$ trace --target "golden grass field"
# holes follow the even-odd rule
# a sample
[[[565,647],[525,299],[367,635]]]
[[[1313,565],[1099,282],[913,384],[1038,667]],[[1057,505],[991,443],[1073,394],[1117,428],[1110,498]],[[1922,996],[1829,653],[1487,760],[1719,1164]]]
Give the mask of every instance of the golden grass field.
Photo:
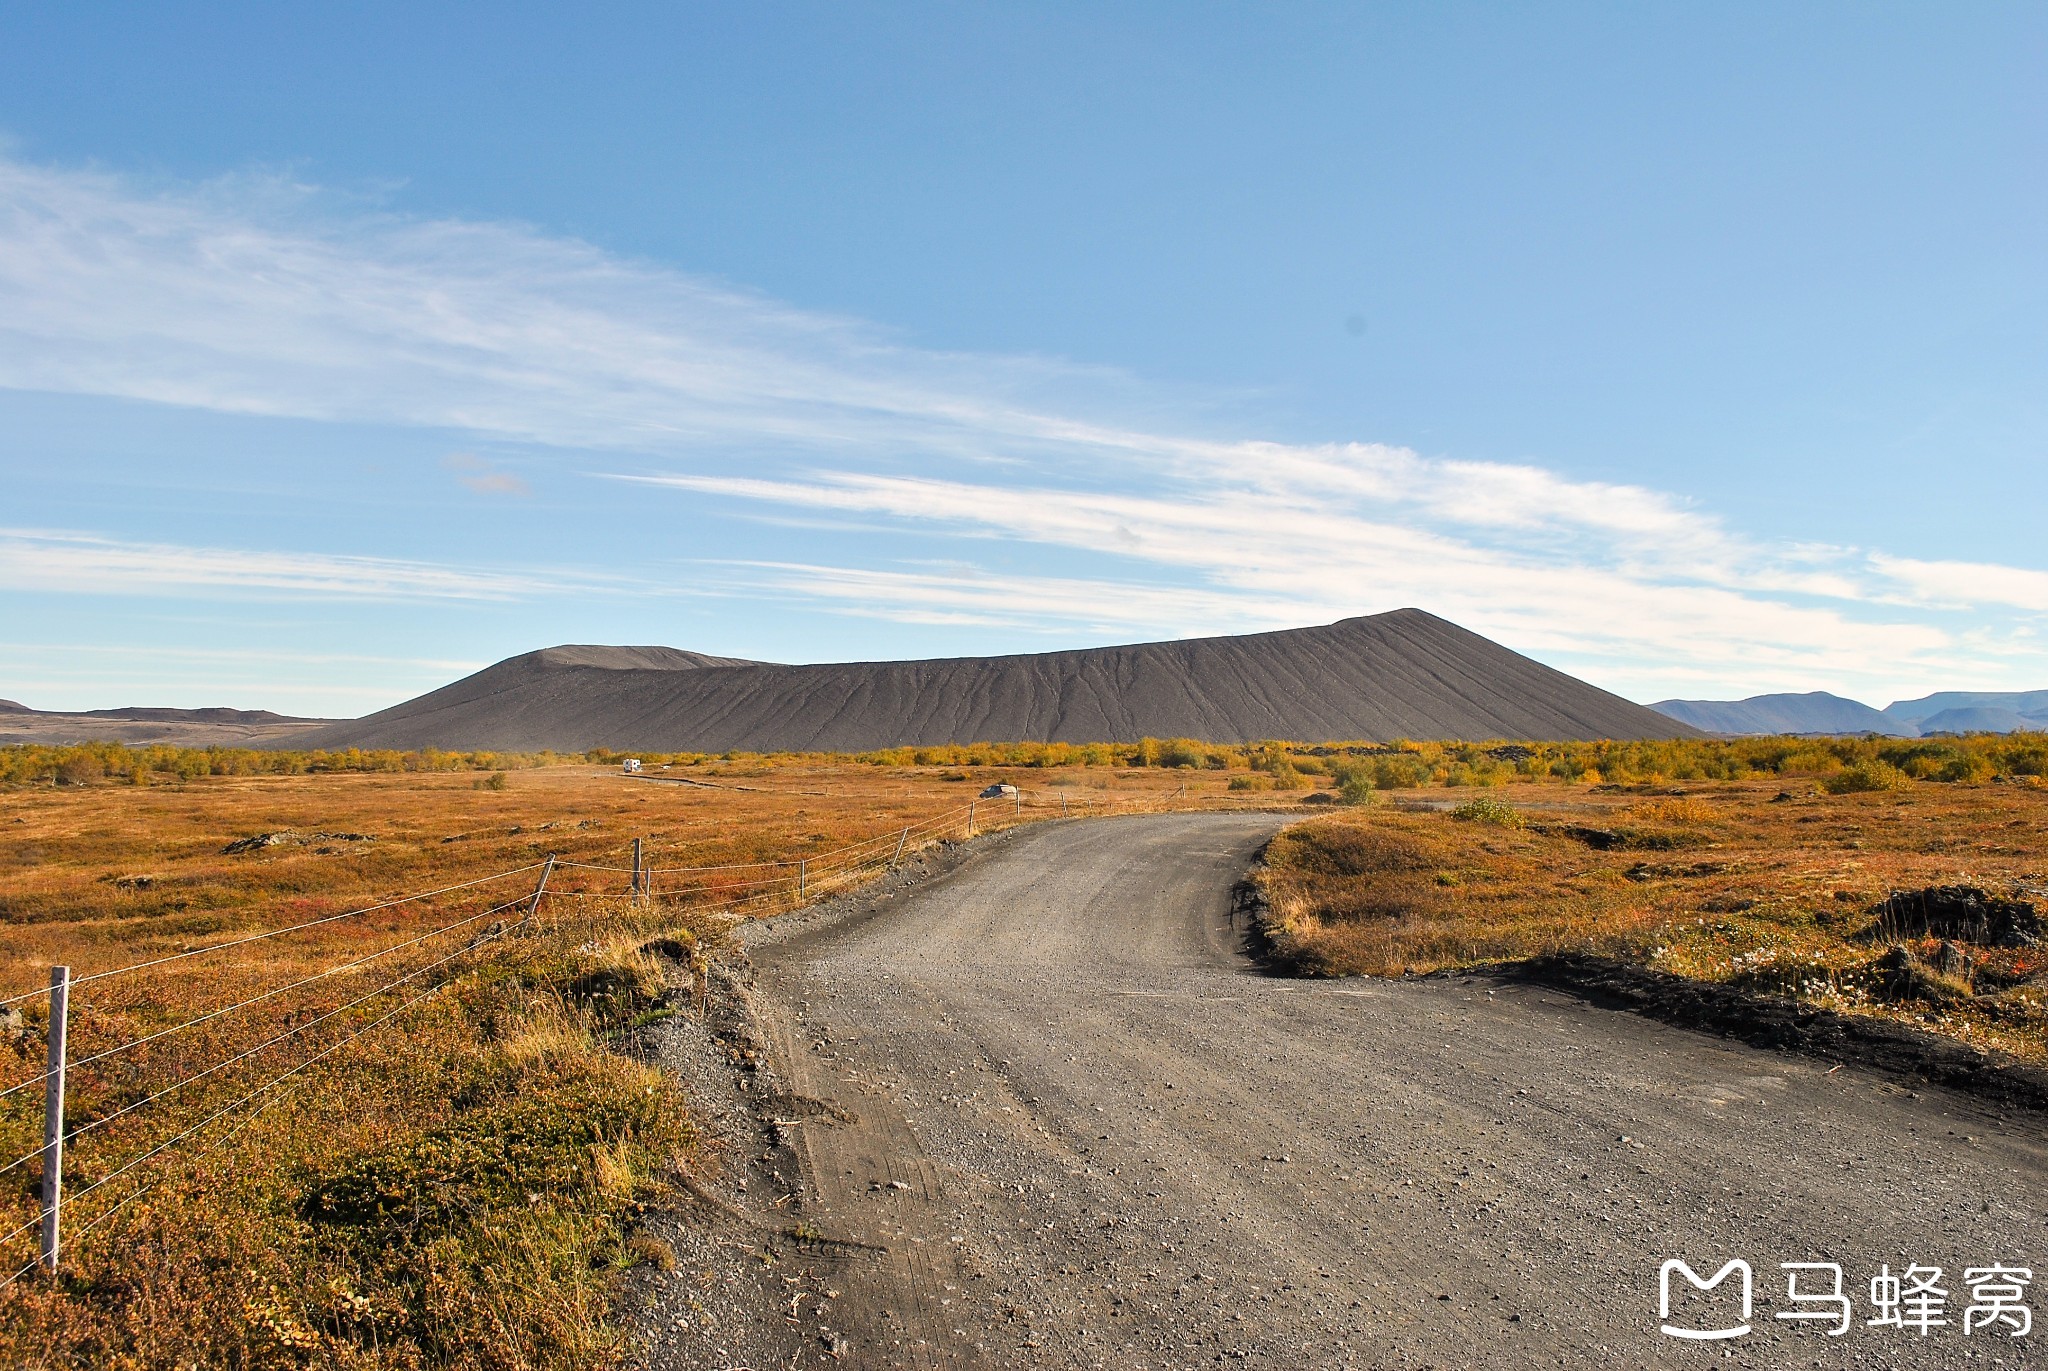
[[[668,981],[676,964],[640,950],[659,937],[673,954],[716,945],[721,904],[767,913],[794,902],[788,867],[685,874],[670,869],[812,857],[874,838],[852,858],[888,856],[902,827],[951,813],[912,843],[962,835],[961,806],[994,779],[1024,784],[1035,819],[1115,805],[1222,802],[1228,777],[1144,769],[1058,772],[749,759],[687,768],[696,785],[623,777],[610,765],[565,764],[525,769],[222,776],[0,788],[0,996],[23,995],[0,1035],[0,1086],[31,1083],[0,1099],[0,1164],[40,1148],[46,969],[62,961],[79,977],[320,920],[313,928],[76,985],[71,1008],[65,1266],[55,1282],[32,1271],[0,1293],[0,1365],[27,1367],[590,1367],[617,1360],[622,1336],[606,1319],[606,1287],[616,1271],[663,1254],[632,1233],[634,1216],[678,1169],[712,1164],[695,1153],[688,1105],[668,1079],[617,1048],[635,1025],[676,1010]],[[0,1233],[35,1221],[39,1167],[34,1159],[0,1174]],[[627,873],[566,865],[628,866],[632,838],[643,838],[655,899],[625,900]],[[509,872],[500,880],[356,917],[331,918],[385,899]],[[547,853],[561,856],[532,930],[517,926]],[[34,1259],[33,1226],[0,1244],[0,1279]],[[980,830],[1019,821],[1008,802],[979,806]],[[806,871],[813,895],[846,859],[823,857]],[[303,1062],[306,1067],[208,1123],[210,1116]],[[282,832],[288,839],[230,854],[237,840]],[[198,1126],[131,1171],[122,1166]]]
[[[973,745],[846,757],[647,757],[654,779],[623,778],[612,758],[288,754],[115,747],[0,749],[0,1091],[0,1178],[0,1246],[0,1281],[33,1260],[37,1188],[39,1146],[47,968],[62,961],[81,976],[172,958],[76,986],[71,1017],[65,1265],[57,1280],[32,1271],[0,1291],[0,1367],[560,1368],[615,1365],[625,1346],[606,1309],[614,1275],[663,1251],[633,1230],[676,1172],[708,1167],[675,1084],[630,1052],[634,1028],[681,1008],[671,979],[688,959],[714,954],[730,913],[768,913],[793,903],[789,868],[745,865],[805,858],[813,894],[860,878],[847,864],[888,854],[902,828],[950,814],[912,841],[960,836],[960,807],[993,780],[1019,784],[1030,806],[982,805],[979,826],[1130,808],[1275,806],[1308,820],[1274,842],[1264,876],[1288,954],[1311,972],[1396,975],[1577,949],[1924,1026],[2040,1061],[2044,1024],[2039,949],[1910,947],[1906,967],[1862,934],[1886,891],[1958,883],[2025,893],[2041,878],[2048,739],[1490,745]],[[655,899],[624,899],[633,838],[644,839]],[[530,927],[524,909],[548,854],[562,858]],[[472,881],[483,883],[359,915],[381,901]],[[208,951],[254,934],[308,924],[298,932]]]
[[[1835,794],[1811,779],[1598,787],[1561,794],[1555,785],[1521,784],[1489,789],[1461,808],[1409,808],[1424,801],[1451,806],[1444,790],[1395,793],[1390,804],[1355,807],[1291,830],[1273,843],[1263,880],[1286,951],[1315,973],[1392,976],[1510,961],[1552,951],[1588,952],[1850,1013],[1883,1015],[2035,1062],[2048,1059],[2048,947],[1985,946],[1877,929],[1874,910],[1889,892],[1960,885],[2040,903],[2048,894],[2048,792],[2023,784],[1912,783],[1901,789]]]

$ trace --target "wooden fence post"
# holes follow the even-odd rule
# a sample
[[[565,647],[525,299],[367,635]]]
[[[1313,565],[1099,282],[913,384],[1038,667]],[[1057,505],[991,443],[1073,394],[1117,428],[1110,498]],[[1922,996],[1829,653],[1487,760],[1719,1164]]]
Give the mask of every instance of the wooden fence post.
[[[535,916],[556,860],[555,854],[549,853],[538,882],[521,925],[522,930],[531,928]]]
[[[969,812],[966,822],[966,835],[971,838],[974,833],[974,825],[975,811],[978,801],[970,801]]]
[[[798,876],[799,886],[798,892],[800,901],[807,897],[807,859],[800,859]]]
[[[637,903],[642,897],[644,890],[642,839],[636,837],[633,841],[633,868],[631,894]]]
[[[905,826],[900,834],[898,843],[889,863],[892,867],[900,859],[906,845],[910,828]]]
[[[41,1238],[41,1263],[48,1272],[55,1275],[59,1265],[62,1188],[62,1160],[64,1141],[64,1103],[67,1054],[68,998],[71,979],[70,966],[52,966],[50,977],[42,1184],[43,1218]]]

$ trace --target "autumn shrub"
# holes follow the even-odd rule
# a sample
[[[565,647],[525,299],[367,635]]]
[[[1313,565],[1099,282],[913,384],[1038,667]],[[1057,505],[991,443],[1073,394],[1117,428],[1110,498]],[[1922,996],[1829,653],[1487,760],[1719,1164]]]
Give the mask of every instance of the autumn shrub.
[[[1338,796],[1344,803],[1354,805],[1372,804],[1378,797],[1374,784],[1371,766],[1361,762],[1345,762],[1332,767],[1332,775],[1336,782]]]
[[[1829,776],[1843,768],[1843,760],[1834,749],[1819,744],[1812,744],[1787,753],[1779,761],[1777,768],[1778,774],[1792,776]]]
[[[1823,784],[1830,794],[1844,794],[1901,790],[1910,789],[1913,784],[1912,778],[1900,769],[1882,761],[1873,760],[1858,763],[1844,768],[1827,778]]]
[[[2000,741],[1993,754],[1997,767],[2007,773],[2016,776],[2048,776],[2048,739],[2038,734],[2027,735],[2011,735]]]
[[[1933,777],[1936,781],[1950,783],[1977,783],[1988,779],[1995,771],[1993,760],[1982,753],[1972,751],[1953,758],[1944,763]]]
[[[1415,756],[1403,754],[1370,758],[1371,780],[1376,789],[1385,790],[1417,787],[1426,783],[1431,775],[1428,766]]]
[[[854,755],[802,752],[771,754],[634,751],[649,768],[723,764],[731,775],[767,775],[786,768],[859,764],[877,767],[1145,767],[1268,770],[1275,758],[1308,775],[1328,771],[1342,759],[1370,761],[1376,791],[1432,786],[1485,787],[1536,779],[1578,785],[1647,785],[1678,781],[1729,782],[1762,777],[1826,777],[1862,763],[1883,762],[1918,778],[1973,782],[1995,775],[2048,776],[2048,736],[2032,733],[1935,739],[1803,738],[1769,737],[1571,741],[1333,741],[1313,744],[1270,739],[1246,745],[1216,745],[1189,738],[1070,743],[989,741],[883,749]],[[52,784],[66,760],[96,756],[104,775],[144,783],[157,779],[187,781],[208,776],[276,776],[339,773],[501,772],[588,762],[613,767],[626,753],[601,748],[571,755],[349,749],[307,752],[234,748],[127,747],[110,744],[0,747],[0,784]]]
[[[1282,756],[1273,756],[1261,760],[1255,765],[1270,777],[1273,790],[1296,791],[1312,788],[1310,783],[1295,763]]]
[[[1459,821],[1486,824],[1506,828],[1519,828],[1525,825],[1526,819],[1522,812],[1511,805],[1490,797],[1480,797],[1461,803],[1451,811],[1451,817]]]
[[[106,768],[100,757],[90,752],[81,752],[65,758],[57,765],[55,773],[57,783],[67,785],[91,785],[105,778]]]

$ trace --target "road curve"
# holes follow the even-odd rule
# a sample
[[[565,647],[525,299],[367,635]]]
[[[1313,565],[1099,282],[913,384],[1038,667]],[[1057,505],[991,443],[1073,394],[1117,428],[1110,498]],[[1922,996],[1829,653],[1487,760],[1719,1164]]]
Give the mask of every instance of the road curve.
[[[749,942],[770,1054],[789,1089],[834,1106],[795,1132],[806,1225],[888,1249],[832,1269],[844,1363],[865,1367],[1330,1367],[1588,1365],[2020,1365],[2033,1342],[1980,1328],[1965,1338],[1963,1269],[2002,1262],[2048,1272],[2048,1161],[2036,1120],[1799,1057],[1752,1050],[1488,978],[1402,983],[1288,980],[1264,975],[1242,955],[1228,895],[1275,819],[1211,814],[1051,824],[1019,831],[949,875],[835,924],[762,928]],[[1736,1257],[1757,1273],[1752,1333],[1717,1344],[1683,1343],[1658,1332],[1658,1266],[1675,1256],[1706,1275]],[[1945,1267],[1949,1323],[1927,1337],[1868,1324],[1868,1282],[1881,1263]],[[1789,1261],[1840,1262],[1857,1309],[1848,1335],[1779,1319]],[[1674,1322],[1714,1328],[1730,1310],[1679,1300]]]

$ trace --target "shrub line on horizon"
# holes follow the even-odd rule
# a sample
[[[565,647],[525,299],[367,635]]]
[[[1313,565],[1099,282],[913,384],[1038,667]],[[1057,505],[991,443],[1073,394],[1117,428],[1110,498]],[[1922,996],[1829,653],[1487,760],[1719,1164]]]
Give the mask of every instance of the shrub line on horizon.
[[[1771,737],[1572,742],[1495,740],[1475,742],[1393,740],[1389,742],[1264,740],[1243,744],[1216,744],[1188,738],[1079,743],[1022,741],[908,746],[860,752],[705,753],[595,748],[579,753],[356,749],[304,751],[114,743],[17,744],[0,747],[0,785],[150,783],[216,776],[266,776],[335,773],[487,772],[589,764],[615,765],[632,756],[651,768],[783,767],[857,765],[887,767],[1153,768],[1264,772],[1277,790],[1294,788],[1290,776],[1326,774],[1359,792],[1432,786],[1490,786],[1517,780],[1546,780],[1577,784],[1802,777],[1825,781],[1846,771],[1859,775],[1838,785],[1894,785],[1893,771],[1911,780],[1978,782],[1997,776],[2048,778],[2048,733],[2016,733],[1929,739]]]

